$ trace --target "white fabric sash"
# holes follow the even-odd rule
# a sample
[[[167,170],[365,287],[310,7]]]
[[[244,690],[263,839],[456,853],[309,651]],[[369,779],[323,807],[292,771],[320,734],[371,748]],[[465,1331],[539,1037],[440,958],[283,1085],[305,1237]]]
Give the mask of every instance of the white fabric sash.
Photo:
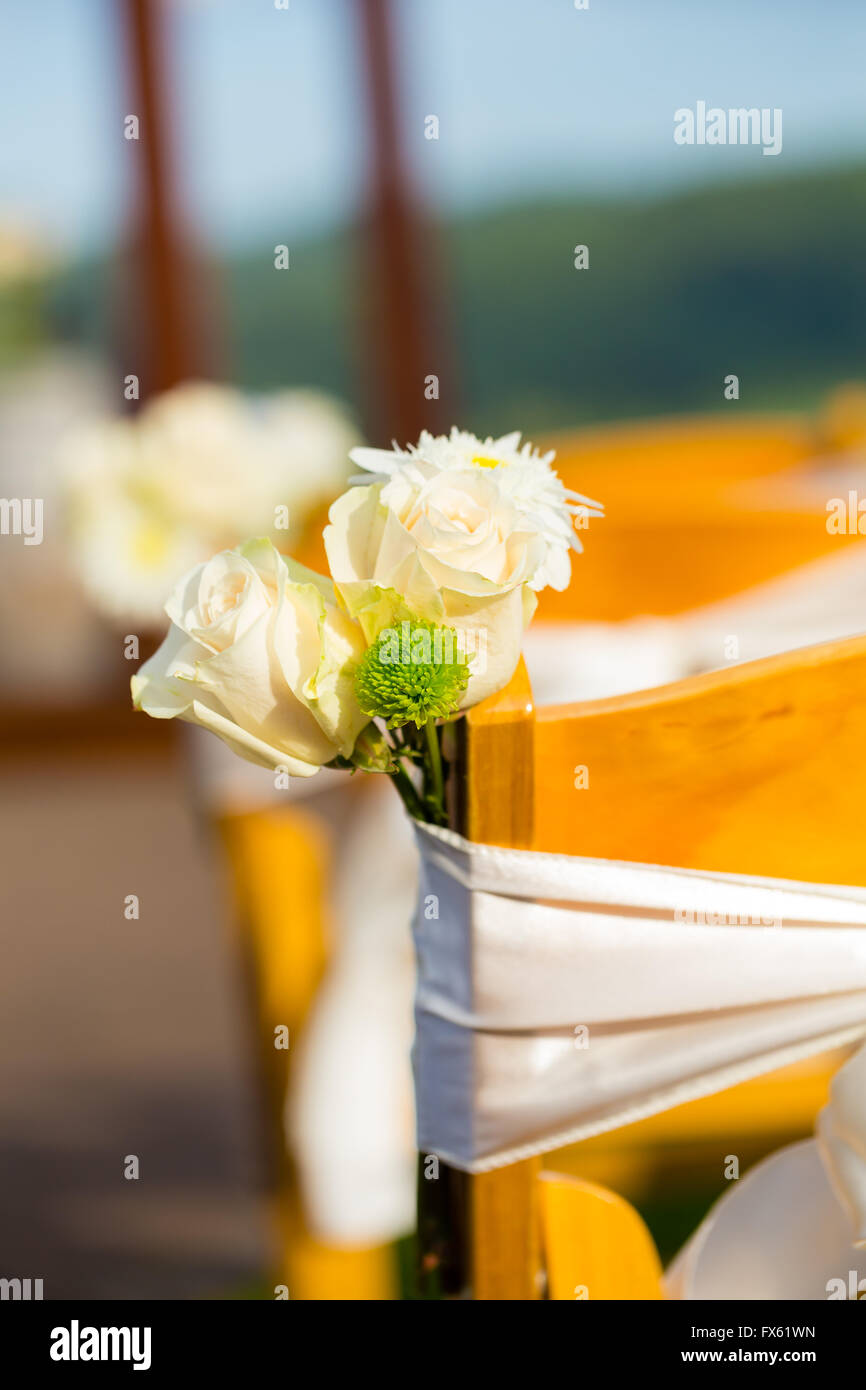
[[[534,853],[472,844],[450,832],[417,825],[422,875],[415,930],[418,971],[414,1060],[419,1147],[468,1172],[480,1172],[611,1129],[866,1034],[866,890]]]

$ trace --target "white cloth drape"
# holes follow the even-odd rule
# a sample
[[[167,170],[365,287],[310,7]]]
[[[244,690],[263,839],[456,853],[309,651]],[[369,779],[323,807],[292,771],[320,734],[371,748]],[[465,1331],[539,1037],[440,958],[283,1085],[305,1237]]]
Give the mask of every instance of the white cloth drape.
[[[419,1146],[470,1172],[479,1172],[607,1130],[834,1045],[866,1037],[866,890],[540,854],[471,844],[450,832],[417,826],[422,880],[415,929],[417,967],[415,1067]],[[866,1290],[866,1045],[838,1071],[814,1141],[793,1145],[758,1165],[718,1202],[666,1275],[669,1296],[679,1299],[849,1299]]]
[[[338,871],[331,885],[331,913],[338,932],[333,960],[299,1040],[295,1072],[297,1079],[286,1099],[287,1133],[299,1172],[308,1224],[321,1239],[342,1246],[383,1244],[414,1229],[416,1215],[414,1109],[409,1059],[412,1037],[413,961],[409,928],[417,890],[416,856],[409,826],[398,797],[383,777],[362,787],[338,840]]]
[[[866,1035],[866,890],[506,850],[471,844],[450,832],[417,826],[422,877],[415,931],[419,973],[416,1000],[415,1072],[419,1146],[470,1172],[482,1171],[610,1129],[829,1047]]]

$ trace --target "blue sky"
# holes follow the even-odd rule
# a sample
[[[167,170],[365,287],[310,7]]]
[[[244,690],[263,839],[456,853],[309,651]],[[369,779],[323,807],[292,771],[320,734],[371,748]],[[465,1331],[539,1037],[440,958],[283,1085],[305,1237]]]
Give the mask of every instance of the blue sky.
[[[750,172],[770,179],[802,167],[866,156],[866,4],[853,0],[593,0],[588,11],[575,11],[574,0],[395,0],[406,144],[419,183],[433,203],[447,211],[551,193],[567,196],[626,190],[643,193]],[[177,141],[187,210],[206,238],[218,248],[287,240],[350,215],[362,194],[365,151],[356,20],[352,0],[291,0],[288,12],[275,9],[273,0],[155,0],[170,13]],[[123,220],[127,192],[121,118],[129,108],[115,0],[4,0],[0,35],[7,71],[0,92],[0,216],[27,220],[71,252],[108,243]],[[782,107],[784,142],[780,158],[763,158],[759,149],[677,147],[672,140],[673,111],[701,100],[722,106]],[[440,140],[424,141],[423,120],[430,113],[440,117]]]

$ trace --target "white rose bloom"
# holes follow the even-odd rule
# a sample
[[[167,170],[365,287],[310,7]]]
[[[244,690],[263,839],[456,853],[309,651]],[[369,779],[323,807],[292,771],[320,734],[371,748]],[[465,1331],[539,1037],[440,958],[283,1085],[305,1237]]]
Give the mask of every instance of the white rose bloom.
[[[207,727],[247,760],[272,768],[285,766],[291,775],[310,776],[338,755],[350,756],[359,732],[370,722],[357,705],[353,685],[355,668],[365,646],[360,628],[335,605],[332,581],[282,557],[267,539],[247,542],[236,550],[222,552],[195,569],[180,582],[165,607],[172,625],[162,646],[131,680],[134,706],[157,718],[181,718]]]
[[[460,706],[466,708],[506,685],[519,660],[523,631],[537,602],[528,585],[545,559],[545,541],[534,531],[525,529],[521,512],[503,492],[493,474],[481,468],[443,471],[420,460],[395,473],[388,482],[352,488],[332,505],[324,538],[331,574],[350,613],[362,620],[368,639],[393,622],[402,602],[415,615],[455,629],[470,663],[470,679]]]
[[[401,600],[416,615],[455,629],[470,660],[470,679],[460,707],[467,708],[507,685],[519,660],[523,631],[536,607],[535,592],[549,585],[564,589],[570,577],[569,549],[581,549],[572,521],[576,512],[601,515],[600,505],[567,490],[550,465],[554,454],[538,455],[529,444],[520,447],[518,434],[483,441],[455,429],[448,438],[422,434],[418,445],[406,451],[352,450],[351,460],[378,476],[370,485],[353,487],[332,506],[324,538],[330,569],[347,609],[361,620],[368,640],[396,620]]]
[[[356,447],[350,454],[352,461],[367,471],[387,477],[406,471],[423,462],[441,471],[462,471],[468,468],[480,468],[494,472],[501,495],[511,500],[521,515],[523,528],[538,534],[545,542],[544,559],[528,582],[535,592],[549,586],[564,591],[570,580],[570,550],[582,551],[582,546],[574,528],[574,515],[603,516],[603,506],[566,487],[552,467],[555,451],[539,454],[528,441],[521,446],[519,432],[482,440],[471,433],[453,428],[449,436],[435,436],[423,431],[417,445],[400,451],[395,444],[392,451]]]

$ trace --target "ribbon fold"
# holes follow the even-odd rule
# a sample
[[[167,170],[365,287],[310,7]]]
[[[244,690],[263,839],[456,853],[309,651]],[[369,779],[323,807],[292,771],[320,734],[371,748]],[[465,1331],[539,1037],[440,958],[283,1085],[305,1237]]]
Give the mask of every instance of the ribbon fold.
[[[471,844],[451,832],[417,825],[422,878],[415,929],[418,970],[414,1064],[419,1147],[470,1173],[482,1172],[611,1129],[866,1034],[866,890],[544,854]]]

